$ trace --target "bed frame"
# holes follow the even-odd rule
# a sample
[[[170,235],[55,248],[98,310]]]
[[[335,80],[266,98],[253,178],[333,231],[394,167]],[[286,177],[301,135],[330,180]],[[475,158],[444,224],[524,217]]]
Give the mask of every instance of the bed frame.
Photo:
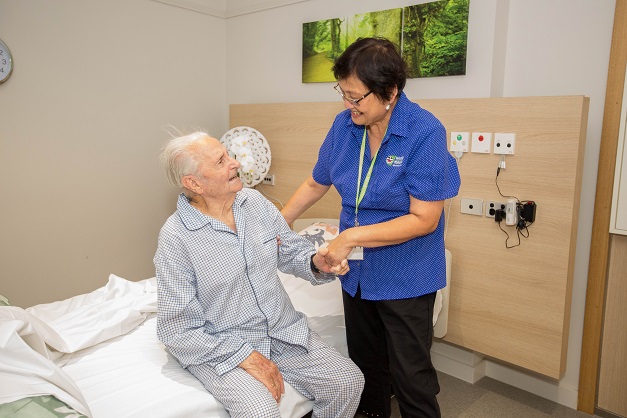
[[[462,185],[458,196],[446,202],[447,222],[446,244],[453,257],[448,326],[445,341],[556,379],[560,378],[565,370],[579,204],[589,99],[583,96],[562,96],[558,97],[538,97],[418,100],[419,104],[436,115],[450,132],[516,133],[515,155],[505,157],[506,167],[497,178],[502,194],[537,203],[536,221],[529,227],[529,238],[521,238],[521,245],[508,249],[505,245],[506,235],[492,218],[460,213],[461,198],[472,198],[487,201],[507,201],[499,193],[495,184],[496,170],[500,156],[493,154],[465,153],[459,161]],[[344,109],[342,102],[237,104],[230,105],[230,127],[249,126],[259,130],[269,142],[272,154],[271,174],[275,176],[275,186],[261,186],[262,190],[279,205],[284,204],[302,181],[308,177],[317,158],[317,152],[336,114]],[[308,218],[338,218],[341,199],[333,188],[323,199],[302,215]],[[517,243],[515,227],[500,225],[510,234],[509,245]]]

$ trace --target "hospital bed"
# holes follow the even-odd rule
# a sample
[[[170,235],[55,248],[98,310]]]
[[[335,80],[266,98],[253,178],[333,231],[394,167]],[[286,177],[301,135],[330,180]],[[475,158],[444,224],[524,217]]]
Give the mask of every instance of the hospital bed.
[[[11,306],[0,306],[0,416],[27,417],[46,410],[47,416],[65,417],[124,418],[148,417],[157,418],[228,417],[226,410],[204,387],[167,352],[156,336],[156,320],[157,298],[155,278],[138,281],[130,281],[112,274],[104,286],[92,292],[60,301],[24,309]],[[314,287],[307,281],[279,272],[281,280],[296,308],[306,314],[311,328],[340,352],[347,356],[340,281]],[[294,229],[310,239],[316,247],[322,246],[338,234],[337,219],[308,219],[295,221]],[[314,404],[287,384],[280,405],[282,417],[299,418],[310,412]],[[436,337],[442,337],[446,332],[446,321],[448,308],[447,289],[438,292],[434,317]],[[450,253],[447,252],[447,269],[450,274]]]

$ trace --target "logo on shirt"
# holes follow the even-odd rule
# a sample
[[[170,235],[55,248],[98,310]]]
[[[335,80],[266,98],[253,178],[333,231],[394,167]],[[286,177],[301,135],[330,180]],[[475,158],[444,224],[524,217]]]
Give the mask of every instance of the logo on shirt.
[[[404,157],[402,156],[397,156],[391,155],[386,158],[386,162],[388,166],[397,167],[403,166],[402,165]]]

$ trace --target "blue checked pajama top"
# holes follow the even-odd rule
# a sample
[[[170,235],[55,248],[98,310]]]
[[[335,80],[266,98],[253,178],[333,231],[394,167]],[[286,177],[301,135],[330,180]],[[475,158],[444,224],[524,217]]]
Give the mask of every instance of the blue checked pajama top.
[[[243,189],[237,195],[232,208],[237,229],[236,233],[221,222],[203,214],[191,205],[182,193],[178,199],[176,212],[168,218],[161,230],[154,259],[158,288],[158,304],[157,335],[172,355],[185,367],[194,364],[209,364],[221,375],[235,368],[255,350],[271,359],[271,351],[278,350],[286,344],[308,349],[309,330],[305,315],[295,310],[277,274],[277,268],[284,272],[307,279],[314,284],[327,283],[336,277],[332,274],[313,274],[310,268],[310,258],[315,251],[311,243],[291,230],[276,207],[255,190]],[[276,242],[280,235],[281,246]]]
[[[380,147],[367,190],[359,206],[358,217],[360,226],[384,222],[409,213],[410,195],[422,201],[445,200],[457,195],[460,185],[460,178],[456,162],[447,149],[446,129],[435,116],[407,98],[402,92],[391,116],[386,135]],[[364,248],[364,260],[349,260],[350,272],[340,277],[344,290],[354,297],[359,285],[362,298],[370,300],[389,300],[415,297],[434,292],[446,286],[446,267],[444,245],[444,211],[436,230],[430,234],[412,239],[404,243],[373,248]],[[365,127],[352,122],[349,109],[338,114],[322,145],[312,174],[315,181],[323,185],[334,185],[342,199],[342,209],[340,215],[340,231],[355,226],[355,203],[361,144]],[[370,148],[366,147],[361,183],[363,184],[371,159]]]

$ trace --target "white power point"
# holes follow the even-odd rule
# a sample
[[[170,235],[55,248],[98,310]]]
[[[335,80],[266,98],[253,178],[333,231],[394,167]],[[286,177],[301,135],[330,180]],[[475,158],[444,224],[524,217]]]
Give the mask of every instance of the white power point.
[[[271,175],[267,175],[263,178],[262,183],[262,184],[275,186],[275,175],[273,174]]]
[[[492,201],[488,201],[486,205],[485,216],[494,218],[495,214],[497,210],[501,210],[505,211],[506,209],[506,203],[502,202]]]
[[[494,154],[499,154],[514,155],[515,151],[515,139],[516,135],[513,133],[495,133],[494,148]]]
[[[467,198],[461,198],[461,213],[481,216],[483,213],[483,200],[479,199]]]
[[[459,151],[464,152],[469,152],[469,132],[451,132],[450,137],[450,147],[449,152],[455,152]]]
[[[508,201],[506,207],[506,218],[505,216],[506,225],[511,225],[509,226],[516,225],[516,224],[518,220],[518,214],[516,208],[517,204],[517,200],[513,199],[508,199]]]

